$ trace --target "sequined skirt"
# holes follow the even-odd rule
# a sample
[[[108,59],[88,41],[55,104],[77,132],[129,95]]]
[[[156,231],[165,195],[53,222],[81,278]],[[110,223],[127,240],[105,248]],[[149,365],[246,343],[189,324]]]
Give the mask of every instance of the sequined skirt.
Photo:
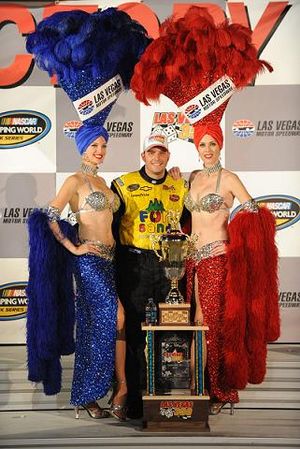
[[[207,387],[212,401],[223,402],[231,402],[235,403],[239,401],[238,392],[228,387],[225,383],[223,377],[222,365],[223,365],[222,325],[225,303],[226,263],[227,259],[226,254],[224,254],[212,257],[210,253],[215,246],[224,240],[213,242],[199,249],[195,258],[187,260],[187,297],[190,298],[194,289],[195,275],[197,275],[198,293],[198,299],[200,303],[204,318],[204,322],[208,325],[209,329],[206,334],[207,348]]]
[[[117,301],[117,295],[115,283],[115,271],[114,264],[107,258],[87,254],[75,257],[75,278],[77,291],[76,300],[76,332],[75,361],[71,397],[71,404],[76,405],[84,405],[106,395],[111,385],[114,368],[116,333]]]

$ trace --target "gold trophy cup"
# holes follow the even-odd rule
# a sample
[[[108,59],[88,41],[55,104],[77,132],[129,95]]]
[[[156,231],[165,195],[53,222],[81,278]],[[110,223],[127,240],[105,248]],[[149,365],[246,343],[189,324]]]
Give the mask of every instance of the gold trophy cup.
[[[159,303],[159,324],[190,324],[190,304],[187,304],[178,288],[178,281],[184,276],[185,270],[185,263],[186,259],[194,250],[194,244],[196,240],[196,236],[189,236],[183,233],[179,229],[179,213],[175,211],[171,210],[167,215],[171,228],[169,232],[160,236],[155,235],[151,235],[151,241],[153,249],[159,259],[164,265],[165,276],[171,281],[171,287],[164,303]],[[160,247],[161,255],[156,248],[157,243]]]

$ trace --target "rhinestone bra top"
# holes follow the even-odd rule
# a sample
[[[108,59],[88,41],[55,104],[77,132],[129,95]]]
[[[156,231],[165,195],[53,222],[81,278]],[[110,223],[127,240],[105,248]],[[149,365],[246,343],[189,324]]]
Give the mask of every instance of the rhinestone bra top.
[[[82,212],[102,211],[108,209],[109,209],[114,213],[119,209],[120,205],[120,200],[117,194],[113,193],[115,194],[112,202],[105,193],[101,191],[94,191],[91,184],[87,178],[86,179],[88,184],[91,191],[91,193],[84,198],[83,203],[80,207],[76,214],[80,214]]]
[[[196,201],[192,198],[190,190],[185,200],[185,205],[187,209],[191,212],[199,212],[204,211],[210,213],[218,211],[224,203],[224,198],[220,195],[218,193],[220,185],[221,175],[222,169],[220,169],[218,175],[216,189],[215,193],[210,193],[206,195],[200,199]]]

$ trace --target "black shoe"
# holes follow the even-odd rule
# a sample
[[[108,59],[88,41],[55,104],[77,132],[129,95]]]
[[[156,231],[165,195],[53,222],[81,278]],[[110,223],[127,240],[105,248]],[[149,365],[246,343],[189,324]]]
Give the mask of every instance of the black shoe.
[[[126,414],[127,418],[132,419],[141,419],[143,416],[143,410],[139,408],[128,408],[128,409]]]

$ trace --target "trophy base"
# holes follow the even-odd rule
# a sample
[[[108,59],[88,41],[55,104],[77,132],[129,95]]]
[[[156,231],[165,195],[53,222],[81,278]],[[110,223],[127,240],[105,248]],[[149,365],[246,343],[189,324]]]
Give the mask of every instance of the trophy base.
[[[174,304],[160,303],[158,304],[159,310],[159,325],[190,325],[190,309],[191,305],[188,303],[178,304]]]
[[[209,432],[210,428],[208,423],[209,413],[209,396],[191,396],[174,395],[170,396],[143,396],[143,430],[151,432],[167,431],[170,432]]]
[[[172,287],[169,292],[165,300],[165,303],[175,305],[184,303],[184,299],[177,287]]]

